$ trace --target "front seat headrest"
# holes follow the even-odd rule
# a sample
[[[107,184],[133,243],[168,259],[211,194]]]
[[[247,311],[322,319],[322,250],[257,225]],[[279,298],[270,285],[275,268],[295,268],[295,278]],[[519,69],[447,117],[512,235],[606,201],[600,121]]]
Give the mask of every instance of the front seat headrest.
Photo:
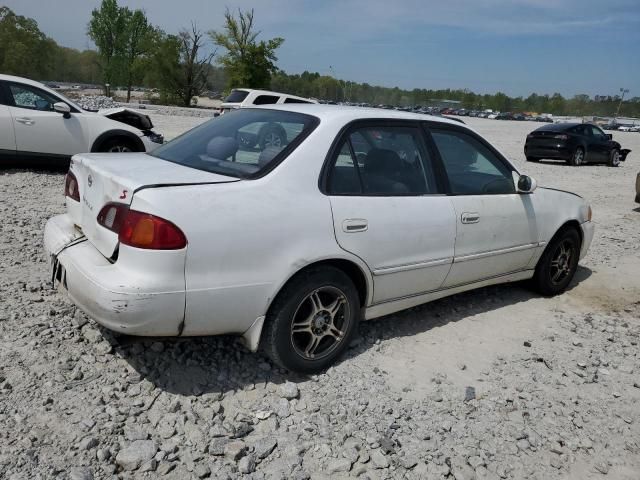
[[[206,152],[208,156],[217,159],[224,160],[232,156],[238,151],[239,145],[237,140],[231,137],[215,137],[209,141],[207,145]]]

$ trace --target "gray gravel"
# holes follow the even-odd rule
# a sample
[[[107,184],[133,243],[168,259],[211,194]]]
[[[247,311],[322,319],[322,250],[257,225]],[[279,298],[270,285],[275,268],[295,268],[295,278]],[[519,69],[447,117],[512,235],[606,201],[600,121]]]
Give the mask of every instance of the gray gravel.
[[[12,169],[0,173],[0,463],[0,478],[15,479],[173,479],[224,478],[282,479],[297,478],[522,479],[599,478],[636,479],[640,477],[640,301],[637,277],[625,277],[626,289],[606,301],[594,302],[599,294],[586,289],[610,270],[624,267],[616,261],[638,250],[639,213],[623,222],[614,214],[599,219],[603,233],[596,239],[586,267],[593,273],[560,299],[539,299],[520,286],[492,287],[446,299],[381,320],[363,324],[345,359],[323,374],[304,378],[285,373],[261,356],[248,353],[235,338],[143,339],[117,336],[101,328],[76,309],[64,294],[50,289],[48,266],[42,252],[42,233],[47,217],[63,211],[63,174]],[[500,339],[482,351],[480,337],[465,339],[457,328],[487,328],[495,323],[487,335]],[[436,362],[421,363],[421,359],[442,347],[449,353]],[[516,328],[522,315],[531,319],[528,329]],[[603,201],[601,210],[623,208]],[[592,308],[576,303],[589,296]],[[617,195],[621,187],[597,195]],[[593,171],[585,167],[579,174],[591,176]],[[513,335],[502,342],[504,330]],[[610,236],[618,239],[611,248]]]

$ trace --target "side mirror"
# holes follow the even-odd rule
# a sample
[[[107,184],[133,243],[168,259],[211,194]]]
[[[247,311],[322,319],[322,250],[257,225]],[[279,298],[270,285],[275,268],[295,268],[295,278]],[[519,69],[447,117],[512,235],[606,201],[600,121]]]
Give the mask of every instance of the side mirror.
[[[58,102],[53,105],[53,107],[54,111],[62,114],[64,118],[70,118],[70,114],[71,110],[68,104],[67,104],[63,102]]]
[[[532,193],[537,188],[537,184],[536,180],[526,175],[521,175],[518,180],[517,185],[517,189],[518,193]]]
[[[612,140],[613,136],[612,134],[606,134],[606,137],[609,139],[607,140]]]

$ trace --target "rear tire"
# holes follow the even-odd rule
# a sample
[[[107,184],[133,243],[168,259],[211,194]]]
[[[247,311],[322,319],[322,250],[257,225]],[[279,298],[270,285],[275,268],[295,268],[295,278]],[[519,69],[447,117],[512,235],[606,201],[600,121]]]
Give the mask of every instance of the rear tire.
[[[275,363],[293,372],[306,373],[313,373],[321,371],[330,366],[342,354],[357,331],[360,314],[360,305],[358,292],[352,281],[342,270],[327,266],[309,269],[294,276],[277,296],[267,315],[262,338],[262,345],[265,352]]]
[[[570,159],[569,164],[573,166],[579,166],[583,164],[584,163],[585,153],[584,149],[581,147],[577,147],[574,153]]]
[[[581,244],[581,237],[577,230],[573,227],[569,227],[561,230],[555,235],[547,246],[536,267],[534,276],[532,280],[532,285],[535,291],[545,296],[554,296],[564,292],[573,278],[577,269],[579,259]]]
[[[610,154],[608,165],[612,167],[618,167],[620,164],[620,151],[617,149],[613,149]]]
[[[100,147],[98,151],[108,153],[118,153],[137,152],[138,150],[131,141],[123,138],[115,138],[105,141]]]

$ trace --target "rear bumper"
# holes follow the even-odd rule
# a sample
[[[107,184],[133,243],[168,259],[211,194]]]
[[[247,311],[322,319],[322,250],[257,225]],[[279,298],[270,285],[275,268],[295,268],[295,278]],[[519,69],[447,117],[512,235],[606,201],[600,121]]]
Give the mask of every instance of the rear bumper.
[[[570,148],[564,145],[554,147],[532,144],[526,144],[524,150],[526,156],[543,158],[556,159],[569,160],[573,153]]]
[[[581,249],[580,255],[580,259],[585,257],[592,242],[594,234],[595,227],[592,221],[588,221],[581,224],[582,236],[583,239]]]
[[[179,335],[183,325],[185,308],[184,267],[185,250],[173,251],[145,251],[128,247],[121,250],[119,260],[112,264],[89,242],[85,240],[76,228],[68,215],[60,215],[50,219],[45,226],[44,243],[46,253],[52,261],[51,267],[57,275],[57,281],[76,305],[100,324],[111,330],[131,335],[154,336],[170,336]]]

